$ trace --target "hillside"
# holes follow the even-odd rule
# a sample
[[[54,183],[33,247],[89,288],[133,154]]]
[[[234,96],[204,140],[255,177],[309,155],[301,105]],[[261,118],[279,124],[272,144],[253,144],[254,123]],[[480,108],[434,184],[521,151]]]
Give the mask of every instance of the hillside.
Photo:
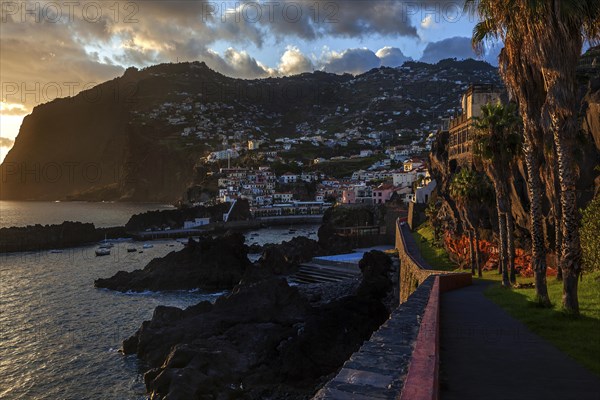
[[[260,139],[271,145],[276,138],[318,135],[330,143],[329,147],[315,148],[313,153],[336,151],[340,133],[349,133],[351,140],[344,146],[357,147],[369,145],[368,133],[376,132],[389,139],[405,141],[421,140],[439,125],[439,119],[457,109],[462,91],[472,82],[499,82],[496,69],[485,62],[444,60],[435,65],[409,62],[398,68],[379,68],[358,76],[329,74],[322,72],[307,73],[291,77],[245,80],[229,78],[211,70],[203,63],[162,64],[141,70],[130,68],[121,76],[70,98],[58,99],[35,108],[24,120],[14,146],[3,162],[0,198],[14,200],[51,200],[64,199],[174,202],[185,198],[189,188],[201,181],[202,160],[209,152],[220,150],[234,143],[244,143],[249,139]],[[294,159],[308,152],[288,149]],[[284,156],[286,150],[279,149],[279,156]]]

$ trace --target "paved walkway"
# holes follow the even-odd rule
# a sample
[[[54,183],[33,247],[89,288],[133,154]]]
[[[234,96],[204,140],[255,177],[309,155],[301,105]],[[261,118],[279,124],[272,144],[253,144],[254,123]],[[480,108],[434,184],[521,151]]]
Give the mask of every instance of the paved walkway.
[[[458,399],[463,400],[478,399],[493,400],[600,400],[600,379],[546,341],[533,333],[482,294],[488,283],[475,280],[472,286],[444,293],[441,302],[441,352],[440,399],[445,400]]]

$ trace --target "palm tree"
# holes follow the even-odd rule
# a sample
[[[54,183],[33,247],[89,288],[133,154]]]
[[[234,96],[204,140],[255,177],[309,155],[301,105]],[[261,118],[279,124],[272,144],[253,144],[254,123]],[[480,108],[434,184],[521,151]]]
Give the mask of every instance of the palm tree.
[[[508,172],[513,161],[521,150],[520,136],[518,128],[519,124],[519,119],[516,113],[516,107],[512,102],[506,106],[499,102],[495,104],[487,104],[481,107],[481,116],[475,119],[474,154],[484,162],[484,169],[493,184],[496,195],[496,201],[499,226],[499,239],[500,263],[502,267],[503,281],[503,286],[510,286],[510,282],[514,280],[515,273],[514,268],[514,225],[511,212],[511,202],[508,187]],[[508,273],[510,267],[510,278]]]
[[[480,44],[486,37],[501,38],[508,50],[505,55],[506,70],[513,74],[512,91],[519,92],[518,85],[525,85],[529,69],[533,74],[542,76],[545,95],[541,109],[532,110],[543,124],[543,128],[551,131],[554,139],[560,190],[562,242],[560,264],[563,275],[563,307],[569,312],[579,314],[577,291],[578,280],[581,273],[581,245],[579,236],[576,197],[577,173],[574,162],[573,151],[576,146],[577,121],[576,80],[575,70],[582,48],[583,40],[596,41],[600,38],[600,3],[596,0],[574,0],[568,1],[544,0],[517,1],[513,0],[468,0],[465,5],[478,12],[482,20],[475,28],[473,41]],[[533,148],[541,143],[532,142],[527,144]]]
[[[499,59],[500,72],[508,87],[512,97],[518,101],[520,111],[523,121],[524,143],[524,155],[528,178],[527,183],[529,199],[530,232],[532,241],[531,258],[531,266],[535,276],[535,283],[536,297],[538,304],[547,307],[551,305],[547,290],[546,273],[547,269],[546,260],[546,248],[543,229],[544,217],[542,205],[544,188],[542,178],[543,150],[543,132],[540,119],[542,105],[546,94],[541,73],[527,64],[522,55],[522,50],[517,36],[506,37],[505,48],[501,51]],[[524,82],[519,81],[525,77]]]
[[[453,178],[449,187],[451,197],[455,200],[460,215],[462,219],[463,228],[469,240],[470,258],[472,274],[475,274],[475,269],[477,269],[479,277],[482,277],[478,230],[474,222],[480,205],[487,200],[488,187],[487,181],[478,174],[474,170],[463,168]]]

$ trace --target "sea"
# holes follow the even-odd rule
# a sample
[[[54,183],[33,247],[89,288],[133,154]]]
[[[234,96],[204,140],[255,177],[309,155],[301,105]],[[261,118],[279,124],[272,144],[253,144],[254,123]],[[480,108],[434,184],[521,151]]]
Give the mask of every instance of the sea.
[[[142,268],[151,260],[183,247],[178,240],[157,240],[150,243],[154,246],[134,253],[126,252],[127,247],[133,245],[142,250],[142,243],[133,243],[127,240],[115,240],[110,256],[96,257],[94,253],[96,246],[85,246],[61,250],[0,254],[0,399],[58,399],[75,400],[92,399],[147,399],[142,373],[148,368],[134,356],[124,356],[119,351],[122,341],[134,334],[143,321],[151,318],[154,309],[158,304],[183,308],[205,300],[212,301],[225,293],[205,293],[198,291],[123,293],[94,288],[93,283],[96,278],[111,276],[119,270],[129,271]],[[0,226],[18,226],[60,223],[65,220],[92,222],[99,227],[124,225],[132,214],[168,206],[154,204],[86,203],[0,202]],[[248,244],[278,243],[296,236],[306,236],[316,239],[317,225],[299,225],[263,229],[244,233]]]

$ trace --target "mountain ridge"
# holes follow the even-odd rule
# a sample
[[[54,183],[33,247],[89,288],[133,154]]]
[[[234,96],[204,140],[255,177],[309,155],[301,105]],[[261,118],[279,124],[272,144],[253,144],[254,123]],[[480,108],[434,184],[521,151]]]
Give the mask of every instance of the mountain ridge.
[[[2,183],[0,198],[7,200],[80,200],[161,201],[174,202],[185,199],[185,193],[198,179],[196,167],[207,152],[223,149],[231,141],[242,142],[251,138],[297,137],[309,133],[326,136],[353,129],[366,133],[374,131],[389,132],[392,136],[401,131],[416,137],[437,127],[439,119],[458,106],[460,93],[470,83],[485,81],[500,82],[495,68],[483,61],[447,59],[433,65],[411,61],[398,68],[380,67],[359,75],[339,75],[318,71],[294,76],[246,80],[227,77],[198,62],[154,65],[141,70],[131,67],[120,77],[104,82],[73,97],[57,99],[37,106],[24,120],[14,145],[1,165]]]

